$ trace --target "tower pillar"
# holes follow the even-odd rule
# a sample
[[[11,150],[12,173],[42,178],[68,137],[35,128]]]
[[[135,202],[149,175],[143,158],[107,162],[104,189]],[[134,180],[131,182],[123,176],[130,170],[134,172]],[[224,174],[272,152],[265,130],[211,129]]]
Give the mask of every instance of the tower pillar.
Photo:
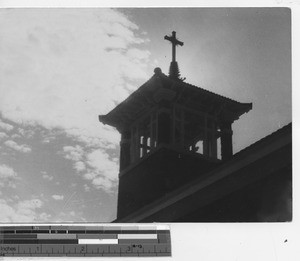
[[[232,123],[230,122],[222,122],[221,127],[220,125],[221,133],[221,152],[222,160],[228,160],[232,157],[233,153],[232,140],[232,133],[233,135],[232,128]]]

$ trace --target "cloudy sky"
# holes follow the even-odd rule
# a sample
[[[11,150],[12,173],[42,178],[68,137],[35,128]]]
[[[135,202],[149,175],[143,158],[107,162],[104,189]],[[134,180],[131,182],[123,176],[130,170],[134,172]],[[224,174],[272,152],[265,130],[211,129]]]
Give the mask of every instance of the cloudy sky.
[[[253,110],[234,124],[234,151],[236,152],[285,125],[291,122],[291,62],[290,11],[285,8],[253,9],[165,9],[161,8],[121,9],[0,9],[0,222],[37,222],[90,221],[105,222],[115,219],[118,180],[119,134],[113,129],[98,122],[98,114],[105,114],[152,76],[154,67],[159,67],[167,74],[171,57],[171,45],[162,38],[175,30],[179,39],[184,42],[184,46],[179,48],[177,56],[181,73],[187,82],[242,102],[253,102]]]

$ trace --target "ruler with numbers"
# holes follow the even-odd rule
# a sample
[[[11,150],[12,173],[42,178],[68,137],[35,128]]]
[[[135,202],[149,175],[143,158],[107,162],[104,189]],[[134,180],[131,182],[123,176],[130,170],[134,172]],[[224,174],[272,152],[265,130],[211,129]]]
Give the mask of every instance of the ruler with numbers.
[[[110,225],[93,225],[80,226],[76,225],[60,225],[50,226],[46,225],[28,226],[0,226],[0,256],[171,256],[171,248],[170,231],[169,226],[165,225]]]

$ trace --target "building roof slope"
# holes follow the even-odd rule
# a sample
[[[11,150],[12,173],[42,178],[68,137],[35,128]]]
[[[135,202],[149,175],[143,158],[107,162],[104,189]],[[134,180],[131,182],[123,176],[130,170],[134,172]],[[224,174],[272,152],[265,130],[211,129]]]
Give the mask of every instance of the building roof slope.
[[[230,182],[230,189],[223,191],[224,195],[231,193],[232,190],[236,190],[238,186],[240,187],[263,178],[267,175],[272,174],[274,170],[288,166],[292,164],[289,147],[292,143],[292,123],[291,123],[261,139],[237,153],[233,157],[230,161],[228,161],[189,183],[184,185],[161,198],[126,217],[113,221],[116,222],[139,222],[144,221],[148,222],[148,218],[153,215],[160,215],[157,213],[170,213],[173,211],[164,211],[168,208],[173,208],[177,209],[179,205],[188,205],[192,197],[198,194],[208,186],[213,186],[225,180],[231,180]],[[260,170],[260,173],[253,171],[249,166],[253,167],[257,163],[257,169]],[[154,220],[158,222],[172,221],[169,216],[169,220]],[[279,159],[274,161],[272,154],[276,156]],[[211,198],[215,197],[215,193],[212,193]],[[283,149],[287,152],[282,154],[282,150]],[[265,166],[260,165],[265,161]],[[233,179],[236,182],[231,182]]]

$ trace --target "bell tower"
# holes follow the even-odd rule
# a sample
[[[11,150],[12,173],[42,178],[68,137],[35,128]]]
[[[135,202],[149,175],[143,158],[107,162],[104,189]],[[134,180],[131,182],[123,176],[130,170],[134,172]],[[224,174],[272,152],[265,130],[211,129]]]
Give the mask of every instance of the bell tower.
[[[233,153],[232,144],[232,123],[245,113],[252,109],[252,103],[241,103],[184,82],[180,77],[176,56],[176,45],[184,45],[176,37],[176,33],[172,31],[172,36],[165,36],[172,44],[172,60],[168,76],[162,73],[161,68],[155,68],[153,76],[126,99],[105,115],[99,115],[100,122],[113,126],[121,133],[119,187],[117,218],[123,217],[162,197],[173,190],[197,178],[231,158]]]

